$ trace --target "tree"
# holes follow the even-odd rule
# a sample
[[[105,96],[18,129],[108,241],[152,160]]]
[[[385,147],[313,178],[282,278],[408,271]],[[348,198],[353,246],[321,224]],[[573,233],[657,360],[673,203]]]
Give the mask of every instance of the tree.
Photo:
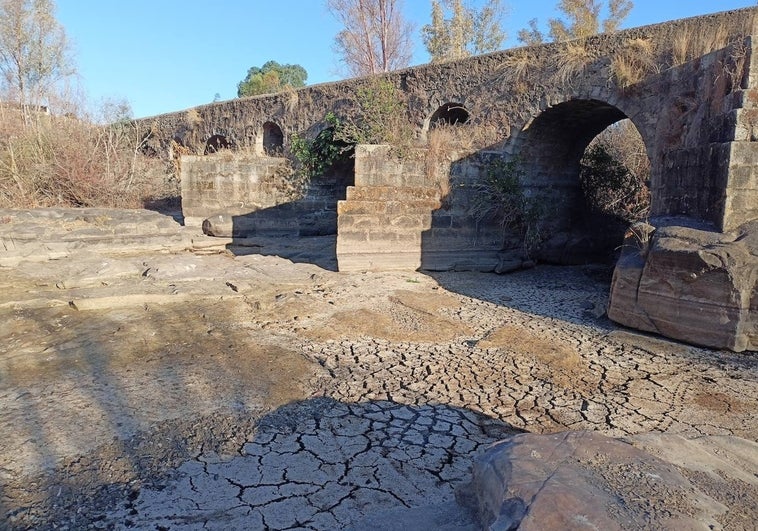
[[[552,18],[548,20],[549,28],[549,36],[551,40],[557,42],[586,37],[599,33],[602,27],[603,32],[615,32],[634,6],[632,0],[608,0],[606,11],[608,16],[601,21],[601,14],[604,2],[600,0],[561,0],[558,5],[558,9],[562,12],[566,20],[558,18]],[[529,45],[540,44],[546,40],[544,36],[537,26],[537,19],[532,19],[529,23],[529,29],[522,29],[518,35],[518,39],[525,44]]]
[[[52,89],[61,79],[74,73],[70,63],[68,42],[63,28],[57,21],[54,15],[55,7],[52,0],[0,0],[0,71],[4,90],[8,98],[17,101],[25,111],[28,105],[40,105],[50,98]]]
[[[307,71],[301,66],[288,64],[282,65],[275,61],[268,61],[261,67],[251,67],[248,71],[246,77],[238,85],[238,97],[251,96],[261,94],[266,94],[278,92],[287,87],[297,88],[305,86],[307,78]]]
[[[335,50],[340,57],[350,75],[362,76],[391,71],[408,66],[412,55],[413,46],[411,38],[414,27],[402,15],[403,0],[327,0],[327,7],[336,19],[344,26],[335,38]]]
[[[500,0],[490,0],[478,11],[464,5],[462,0],[432,0],[431,23],[422,27],[422,37],[432,62],[453,60],[497,50],[506,36],[500,23],[505,11]],[[445,18],[445,11],[450,12],[450,18]]]

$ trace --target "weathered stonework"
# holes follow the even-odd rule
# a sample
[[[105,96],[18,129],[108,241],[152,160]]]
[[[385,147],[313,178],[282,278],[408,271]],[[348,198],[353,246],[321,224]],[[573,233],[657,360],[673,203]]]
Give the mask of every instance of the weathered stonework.
[[[751,222],[732,232],[723,234],[701,228],[689,228],[675,225],[656,229],[651,226],[637,226],[629,231],[613,277],[608,315],[611,319],[625,325],[693,343],[716,348],[726,348],[737,351],[758,350],[758,223]]]
[[[340,269],[496,269],[499,251],[509,251],[507,263],[521,260],[516,250],[521,246],[492,219],[482,219],[470,214],[477,183],[485,176],[489,161],[519,159],[525,174],[526,193],[539,198],[549,212],[546,239],[552,246],[541,255],[554,262],[577,263],[577,256],[593,246],[574,234],[580,208],[579,161],[588,143],[609,125],[628,117],[642,136],[650,162],[651,218],[674,217],[708,223],[719,233],[729,233],[758,218],[758,62],[753,47],[757,9],[750,8],[593,36],[584,40],[513,49],[442,64],[420,66],[383,75],[403,96],[409,122],[420,142],[417,156],[399,160],[384,147],[358,146],[354,171],[339,176],[327,202],[311,201],[313,186],[302,200],[288,203],[238,174],[224,183],[223,170],[214,177],[188,182],[189,197],[184,198],[185,215],[196,222],[205,215],[207,233],[241,237],[265,231],[299,235],[338,232],[337,253]],[[327,112],[348,119],[359,112],[358,90],[375,82],[373,77],[312,86],[272,95],[238,99],[142,120],[149,149],[172,156],[176,148],[198,154],[224,147],[245,148],[264,160],[263,153],[281,152],[288,158],[294,133],[312,138],[327,126]],[[451,106],[465,110],[468,146],[452,146],[431,165],[425,154],[432,119]],[[640,50],[650,50],[633,77],[621,78],[614,67],[621,58],[640,55]],[[702,36],[724,36],[705,51],[694,44]],[[721,339],[707,344],[738,349],[752,347]],[[683,53],[674,47],[685,35],[693,45]],[[660,272],[662,287],[679,266]],[[754,321],[754,305],[744,306],[748,322]],[[226,191],[197,187],[199,182],[213,183]],[[267,163],[248,159],[250,167],[268,168]],[[746,267],[753,267],[755,258],[752,254]],[[692,334],[674,335],[692,341]],[[655,330],[671,335],[656,324]]]
[[[283,235],[298,236],[332,234],[336,231],[336,202],[344,197],[345,185],[334,177],[324,177],[308,182],[296,176],[287,159],[271,157],[220,152],[211,156],[181,156],[182,207],[186,226],[202,226],[207,234],[215,236],[238,237],[257,235]]]
[[[577,193],[578,160],[587,143],[608,125],[627,116],[643,136],[652,165],[651,183],[653,215],[680,215],[712,221],[720,230],[730,230],[758,216],[758,179],[754,162],[755,123],[758,79],[753,55],[754,9],[745,9],[593,36],[581,43],[587,62],[572,69],[566,67],[567,43],[555,43],[504,51],[443,64],[421,66],[386,74],[386,79],[396,85],[406,98],[409,122],[417,129],[420,139],[425,137],[431,115],[452,102],[468,110],[474,151],[493,151],[505,156],[517,155],[524,163],[532,185],[554,195],[556,216],[570,224],[570,203]],[[142,120],[143,129],[150,130],[150,147],[166,154],[177,144],[194,153],[203,153],[211,139],[222,137],[231,148],[248,147],[260,150],[267,124],[280,130],[285,154],[293,132],[312,136],[326,127],[326,112],[349,117],[357,111],[356,89],[372,83],[372,79],[357,79],[308,87],[275,95],[238,99]],[[635,83],[620,83],[612,71],[613,61],[642,40],[651,47],[651,68]],[[726,33],[724,44],[705,56],[692,52],[681,65],[672,59],[675,37],[686,32],[693,34]]]

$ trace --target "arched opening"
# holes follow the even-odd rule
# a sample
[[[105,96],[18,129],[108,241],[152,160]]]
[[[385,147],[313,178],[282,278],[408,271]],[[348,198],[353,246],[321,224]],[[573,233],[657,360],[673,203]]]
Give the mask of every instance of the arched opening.
[[[223,149],[231,149],[232,146],[228,138],[222,135],[217,134],[210,137],[206,143],[204,154],[207,155],[215,153]]]
[[[152,133],[149,132],[142,136],[139,145],[139,150],[142,155],[149,158],[158,158],[159,154],[157,148],[156,150],[157,141]]]
[[[347,186],[354,185],[355,162],[354,155],[356,146],[335,138],[335,127],[327,127],[319,132],[312,141],[310,150],[316,173],[310,184],[315,188],[324,187],[338,190],[338,198],[344,200]]]
[[[263,128],[262,141],[264,154],[268,156],[280,156],[282,152],[284,143],[284,136],[280,127],[276,124],[270,121],[263,124]]]
[[[429,122],[429,129],[443,125],[461,125],[467,123],[470,117],[467,109],[462,105],[458,103],[446,103],[440,107],[431,115]]]
[[[540,114],[519,134],[516,152],[526,177],[525,184],[528,191],[543,206],[544,240],[537,257],[549,262],[566,264],[598,262],[613,263],[624,233],[630,223],[647,214],[650,197],[645,182],[649,178],[647,173],[635,174],[642,168],[650,169],[644,140],[626,115],[617,107],[598,100],[572,100],[551,107]],[[631,168],[624,168],[634,158],[641,159]],[[634,145],[635,154],[623,153]]]

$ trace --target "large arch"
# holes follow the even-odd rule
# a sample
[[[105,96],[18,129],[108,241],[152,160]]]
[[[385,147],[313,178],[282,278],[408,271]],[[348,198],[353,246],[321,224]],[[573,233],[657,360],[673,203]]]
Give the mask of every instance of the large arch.
[[[615,105],[596,99],[571,99],[547,108],[526,124],[506,149],[517,158],[524,173],[526,191],[544,206],[545,235],[563,234],[558,240],[561,246],[568,240],[580,243],[581,248],[574,252],[563,247],[557,250],[547,245],[545,258],[554,261],[572,263],[577,259],[571,256],[583,254],[597,258],[617,247],[624,229],[623,225],[617,225],[612,228],[590,216],[582,192],[580,180],[581,159],[591,141],[609,126],[625,119],[633,120]],[[638,128],[649,156],[650,144],[643,131]]]

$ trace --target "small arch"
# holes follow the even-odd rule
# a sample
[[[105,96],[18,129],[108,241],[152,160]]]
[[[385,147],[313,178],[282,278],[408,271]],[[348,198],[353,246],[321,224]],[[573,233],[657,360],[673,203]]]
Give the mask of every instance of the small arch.
[[[205,155],[213,154],[223,149],[231,149],[232,146],[230,141],[223,135],[217,134],[212,136],[207,140],[204,152]]]
[[[275,122],[268,121],[263,124],[262,139],[263,151],[265,155],[270,156],[280,155],[282,153],[284,144],[284,136],[282,130]]]
[[[156,148],[157,141],[152,133],[149,132],[143,135],[139,145],[139,150],[141,154],[148,158],[158,158],[158,152]]]
[[[462,104],[450,102],[439,107],[432,115],[429,120],[429,127],[431,128],[442,125],[460,125],[465,124],[469,121],[470,115],[468,111]]]

